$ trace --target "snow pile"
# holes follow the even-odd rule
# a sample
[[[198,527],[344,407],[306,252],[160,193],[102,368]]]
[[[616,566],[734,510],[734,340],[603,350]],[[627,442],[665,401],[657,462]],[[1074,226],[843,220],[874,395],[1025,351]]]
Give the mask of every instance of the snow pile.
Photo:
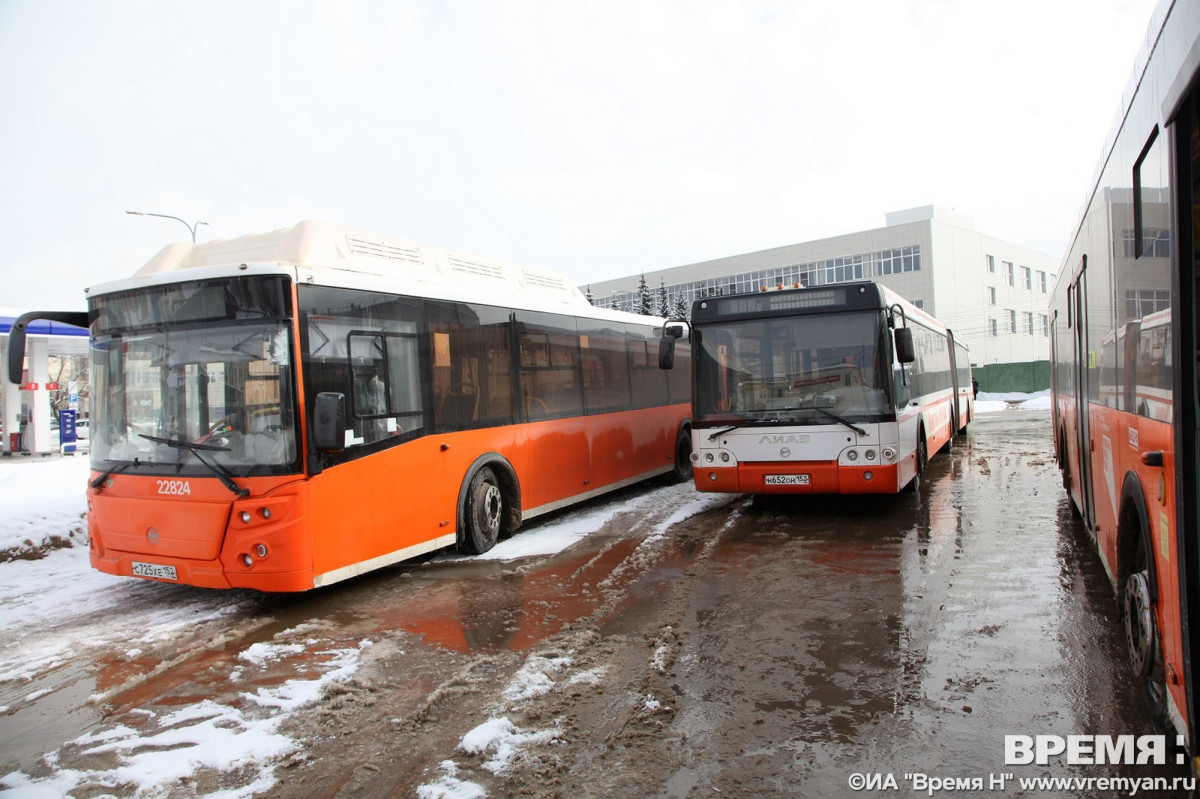
[[[63,457],[37,457],[11,456],[0,461],[0,556],[74,543],[82,544],[86,539],[86,500],[85,493],[90,472],[87,458],[83,456]]]

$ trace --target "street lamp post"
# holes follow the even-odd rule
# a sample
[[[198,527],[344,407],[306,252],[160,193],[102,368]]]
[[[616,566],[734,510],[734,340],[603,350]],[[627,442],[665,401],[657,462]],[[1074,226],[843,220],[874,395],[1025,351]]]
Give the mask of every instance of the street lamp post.
[[[132,215],[147,216],[171,219],[178,221],[185,225],[191,234],[192,242],[195,243],[196,239],[196,230],[201,225],[207,225],[207,222],[197,221],[194,225],[190,225],[184,220],[178,217],[155,213],[132,211],[126,211],[126,213]]]

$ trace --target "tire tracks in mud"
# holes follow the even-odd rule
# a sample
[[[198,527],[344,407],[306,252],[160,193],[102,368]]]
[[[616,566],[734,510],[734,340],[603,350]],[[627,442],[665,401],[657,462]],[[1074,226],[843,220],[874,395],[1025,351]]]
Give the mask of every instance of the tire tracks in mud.
[[[294,732],[306,738],[306,750],[283,765],[273,796],[380,797],[415,794],[422,784],[435,797],[437,789],[469,784],[491,796],[575,797],[623,795],[641,784],[646,764],[659,762],[661,735],[673,716],[680,693],[672,671],[685,642],[684,628],[699,578],[729,522],[715,529],[709,514],[726,513],[735,499],[710,500],[684,520],[672,521],[679,505],[668,502],[619,514],[599,532],[608,538],[569,578],[584,581],[615,550],[641,540],[593,586],[598,593],[595,608],[523,653],[500,651],[470,654],[442,651],[413,659],[418,644],[401,631],[376,647],[358,676],[339,687],[338,708],[327,701]],[[473,748],[467,739],[490,725],[505,729],[506,740]],[[624,632],[621,618],[631,614],[635,632]]]

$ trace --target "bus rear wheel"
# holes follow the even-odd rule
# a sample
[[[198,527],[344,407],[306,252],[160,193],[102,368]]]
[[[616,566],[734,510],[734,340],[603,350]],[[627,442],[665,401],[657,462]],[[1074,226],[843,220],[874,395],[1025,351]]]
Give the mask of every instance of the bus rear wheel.
[[[502,490],[494,471],[487,466],[478,470],[471,479],[464,501],[463,513],[464,529],[461,536],[460,546],[468,554],[481,554],[491,549],[499,538],[504,511],[504,499]]]
[[[1144,690],[1155,727],[1161,730],[1167,728],[1166,687],[1159,645],[1160,640],[1149,590],[1149,574],[1144,550],[1140,546],[1135,562],[1135,570],[1127,578],[1123,588],[1122,603],[1123,625],[1134,678]]]

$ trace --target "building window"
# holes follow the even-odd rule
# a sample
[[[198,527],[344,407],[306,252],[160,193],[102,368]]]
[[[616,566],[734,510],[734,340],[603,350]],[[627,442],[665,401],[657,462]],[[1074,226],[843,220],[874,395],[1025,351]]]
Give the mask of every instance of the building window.
[[[1126,314],[1129,319],[1142,318],[1160,310],[1164,310],[1170,307],[1170,291],[1166,290],[1144,289],[1128,289],[1126,293]]]
[[[763,288],[824,285],[871,278],[879,276],[921,271],[921,245],[914,245],[740,273],[706,281],[696,281],[665,286],[672,312],[684,317],[693,300],[703,297],[730,294],[756,293]],[[634,311],[638,306],[638,293],[632,290],[612,290],[609,297],[592,297],[594,306]]]
[[[1022,287],[1028,290],[1032,290],[1032,273],[1029,267],[1022,266],[1021,271]]]
[[[897,274],[904,272],[920,271],[921,267],[920,260],[920,247],[910,247],[900,248],[882,251],[878,254],[878,274],[882,275]]]
[[[1038,281],[1041,293],[1046,294],[1048,289],[1047,278],[1047,272],[1039,270],[1038,273]]]
[[[997,292],[995,287],[987,287],[988,297],[988,304],[993,305],[997,305]]]
[[[990,255],[986,255],[986,268],[989,273],[995,273],[995,261],[994,256]]]
[[[1014,310],[1008,310],[1009,318],[1009,332],[1013,333],[1017,333],[1017,312]]]
[[[989,330],[989,334],[994,337],[998,336],[998,321],[994,318],[989,318],[988,322]]]
[[[1144,228],[1140,243],[1142,248],[1139,255],[1137,248],[1139,242],[1134,229],[1123,229],[1123,255],[1128,258],[1147,257],[1155,257],[1166,258],[1170,256],[1170,230],[1161,228]]]
[[[913,299],[912,302],[916,307],[923,310],[924,308],[924,303],[923,299]]]
[[[1033,312],[1023,312],[1023,322],[1024,332],[1029,335],[1033,335],[1034,331],[1033,324]]]
[[[1011,262],[1003,262],[1007,284],[1010,286],[1015,286],[1015,279],[1014,264]]]
[[[1049,337],[1049,316],[1046,314],[1039,314],[1039,320],[1042,337]]]

